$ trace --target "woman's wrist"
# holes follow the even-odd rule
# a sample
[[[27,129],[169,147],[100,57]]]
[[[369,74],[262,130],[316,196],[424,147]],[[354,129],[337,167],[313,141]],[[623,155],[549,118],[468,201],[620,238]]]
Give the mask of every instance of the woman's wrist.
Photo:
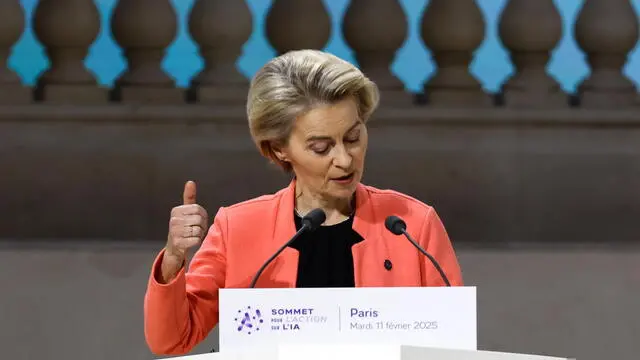
[[[165,248],[161,265],[161,279],[158,279],[160,282],[166,284],[172,281],[180,270],[184,266],[185,258],[183,254],[177,254],[173,251],[171,249]]]

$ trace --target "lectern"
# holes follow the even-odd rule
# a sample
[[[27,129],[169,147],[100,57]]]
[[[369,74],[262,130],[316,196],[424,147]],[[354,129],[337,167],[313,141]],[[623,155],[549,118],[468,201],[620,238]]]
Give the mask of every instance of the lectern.
[[[187,360],[428,360],[567,360],[567,358],[487,351],[478,351],[477,346],[477,328],[476,287],[460,287],[319,288],[251,289],[221,289],[219,309],[220,352],[179,358]]]

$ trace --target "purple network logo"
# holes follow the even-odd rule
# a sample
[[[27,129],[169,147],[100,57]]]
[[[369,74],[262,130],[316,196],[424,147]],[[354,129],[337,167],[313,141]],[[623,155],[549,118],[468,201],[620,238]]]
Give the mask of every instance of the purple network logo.
[[[240,332],[245,331],[248,335],[255,331],[260,331],[260,326],[264,321],[262,318],[261,310],[257,309],[253,309],[249,306],[242,310],[238,310],[237,316],[234,320],[238,326],[236,330]]]

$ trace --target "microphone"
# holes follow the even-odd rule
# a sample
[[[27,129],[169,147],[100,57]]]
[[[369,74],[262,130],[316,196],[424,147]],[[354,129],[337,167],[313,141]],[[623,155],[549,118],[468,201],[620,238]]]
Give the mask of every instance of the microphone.
[[[434,257],[425,250],[410,236],[406,230],[407,226],[405,222],[401,218],[391,215],[393,216],[388,216],[385,220],[385,227],[392,233],[396,235],[404,235],[412,244],[415,247],[425,256],[428,258],[439,273],[441,277],[447,286],[451,286],[449,281],[444,272]]]
[[[264,263],[257,272],[251,282],[249,288],[254,288],[258,279],[262,273],[266,268],[281,252],[298,238],[302,234],[307,231],[313,231],[317,229],[326,219],[326,215],[322,209],[316,208],[305,215],[302,219],[302,225],[301,227],[292,238],[283,245],[268,259]]]

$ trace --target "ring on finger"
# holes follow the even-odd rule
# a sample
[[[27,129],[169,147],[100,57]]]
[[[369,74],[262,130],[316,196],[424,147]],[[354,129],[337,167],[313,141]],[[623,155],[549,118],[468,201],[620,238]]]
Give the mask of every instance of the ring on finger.
[[[187,237],[192,237],[194,233],[194,231],[193,226],[187,225],[186,225],[184,229],[184,236]]]

